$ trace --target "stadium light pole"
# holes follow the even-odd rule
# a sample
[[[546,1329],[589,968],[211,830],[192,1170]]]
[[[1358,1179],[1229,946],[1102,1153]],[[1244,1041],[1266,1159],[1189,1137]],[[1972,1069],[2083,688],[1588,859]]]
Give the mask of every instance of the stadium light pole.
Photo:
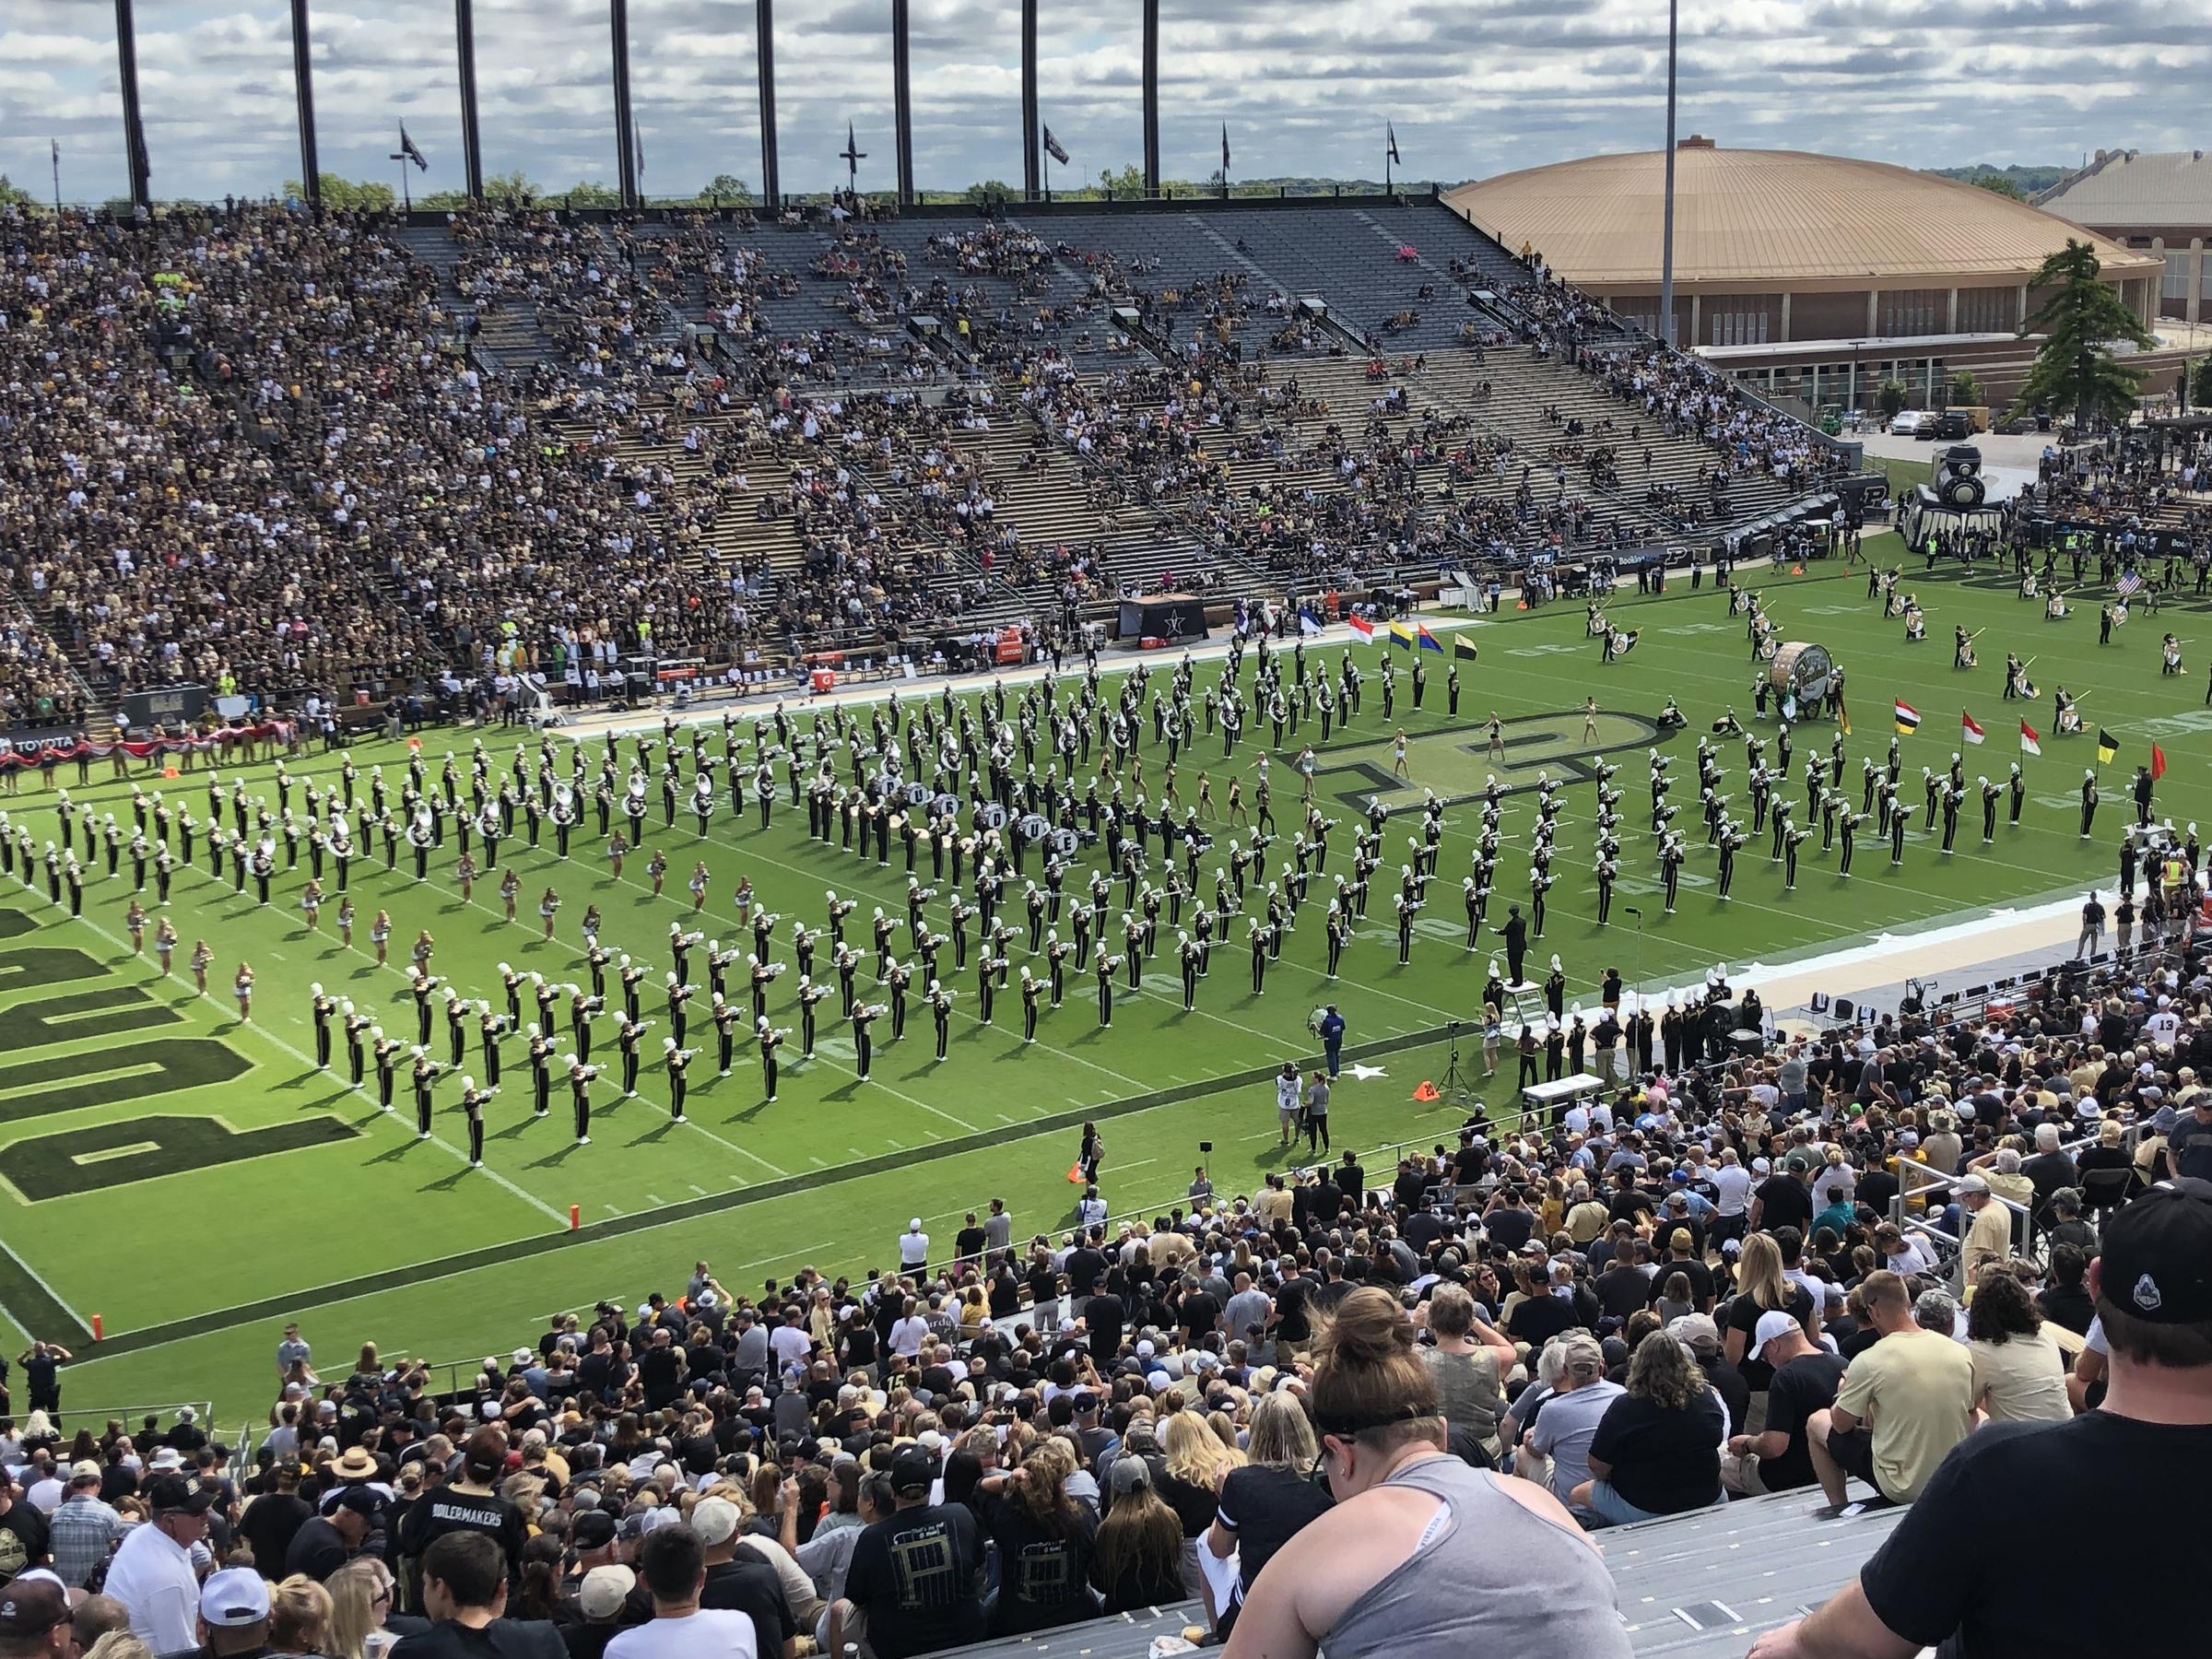
[[[901,207],[912,206],[915,200],[912,134],[910,28],[910,0],[891,0],[891,21],[894,109],[894,155],[898,197]]]
[[[1668,34],[1665,158],[1665,184],[1660,311],[1660,332],[1662,342],[1669,346],[1677,344],[1674,305],[1674,229],[1676,197],[1676,147],[1678,0],[1668,0]]]
[[[473,23],[473,0],[455,0],[455,28],[465,187],[469,200],[480,203],[484,194],[481,153],[476,50]]]
[[[1159,114],[1159,0],[1144,0],[1142,14],[1141,52],[1142,124],[1144,190],[1147,198],[1158,198],[1161,191]]]
[[[303,195],[310,209],[319,209],[321,203],[320,178],[312,94],[309,0],[291,0],[290,12]]]
[[[756,0],[758,89],[762,151],[762,200],[773,213],[781,205],[774,81],[774,41],[773,0]]]
[[[136,66],[135,22],[132,0],[115,0],[115,8],[120,93],[125,135],[126,163],[131,197],[135,208],[150,208],[149,164],[139,100],[139,85]]]
[[[1022,0],[1020,25],[1022,64],[1021,79],[1024,134],[1024,199],[1033,201],[1040,198],[1041,159],[1038,46],[1038,0]]]
[[[618,147],[618,181],[620,204],[626,210],[639,206],[640,184],[631,90],[628,15],[628,0],[609,0],[610,45],[615,124]]]

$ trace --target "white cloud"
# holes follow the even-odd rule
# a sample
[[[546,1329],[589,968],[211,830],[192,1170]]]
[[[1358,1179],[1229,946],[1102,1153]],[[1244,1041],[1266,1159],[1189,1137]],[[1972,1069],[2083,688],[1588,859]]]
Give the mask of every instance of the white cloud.
[[[1162,0],[1162,160],[1171,176],[1202,177],[1216,164],[1220,124],[1230,124],[1239,174],[1374,174],[1383,118],[1394,121],[1407,174],[1458,180],[1594,151],[1651,147],[1660,134],[1665,15],[1643,0]],[[1682,127],[1730,142],[1849,151],[1911,165],[2066,161],[2094,147],[2201,145],[2193,119],[2212,68],[2197,0],[1957,0],[1933,13],[1918,0],[1698,0],[1682,14]],[[141,80],[157,192],[204,196],[269,191],[298,171],[286,0],[138,0]],[[418,190],[461,182],[451,0],[318,0],[313,10],[319,150],[325,168],[357,177],[396,178],[390,155],[402,120],[433,163]],[[519,167],[551,188],[615,173],[606,0],[476,0],[486,168]],[[749,0],[630,0],[633,93],[652,190],[692,189],[718,171],[759,181],[754,8]],[[44,186],[49,137],[62,141],[65,193],[98,200],[124,188],[112,6],[105,0],[7,0],[0,44],[0,171]],[[784,0],[776,19],[780,150],[785,187],[818,189],[840,179],[847,120],[868,152],[862,181],[886,188],[893,175],[888,0]],[[916,172],[925,187],[1020,175],[1018,0],[914,0],[912,10]],[[1086,177],[1140,156],[1137,7],[1043,6],[1041,89],[1044,116]]]

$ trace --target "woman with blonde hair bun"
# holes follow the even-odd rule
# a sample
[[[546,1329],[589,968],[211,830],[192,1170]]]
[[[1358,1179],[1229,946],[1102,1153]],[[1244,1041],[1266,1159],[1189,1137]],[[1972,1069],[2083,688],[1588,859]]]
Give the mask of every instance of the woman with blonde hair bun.
[[[268,1652],[271,1655],[295,1656],[299,1659],[320,1659],[333,1615],[333,1599],[324,1585],[301,1573],[293,1573],[271,1588]]]
[[[1596,1553],[1559,1501],[1535,1484],[1474,1469],[1448,1452],[1436,1382],[1418,1354],[1414,1327],[1390,1293],[1371,1286],[1347,1294],[1318,1334],[1309,1397],[1324,1475],[1335,1503],[1277,1549],[1244,1598],[1225,1659],[1311,1659],[1324,1645],[1331,1659],[1452,1659],[1476,1653],[1511,1653],[1526,1659],[1570,1653],[1580,1659],[1626,1659],[1631,1648],[1615,1609],[1613,1585]]]

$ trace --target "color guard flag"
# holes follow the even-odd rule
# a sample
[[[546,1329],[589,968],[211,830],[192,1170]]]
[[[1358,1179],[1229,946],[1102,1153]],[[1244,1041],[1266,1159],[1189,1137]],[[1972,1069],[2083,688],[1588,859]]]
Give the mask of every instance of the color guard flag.
[[[1456,658],[1474,662],[1478,657],[1478,648],[1473,640],[1465,634],[1459,634],[1454,637],[1453,655]]]
[[[1417,626],[1417,642],[1419,649],[1435,652],[1441,653],[1442,646],[1434,634],[1424,626]]]
[[[1367,619],[1357,615],[1350,615],[1346,619],[1348,627],[1364,640],[1371,640],[1374,630],[1372,623]]]
[[[1894,704],[1894,719],[1897,731],[1902,735],[1910,735],[1916,731],[1921,717],[1913,707],[1901,700],[1897,700]]]
[[[1416,637],[1413,629],[1402,622],[1393,621],[1389,626],[1390,640],[1394,645],[1410,649],[1416,646]]]
[[[1318,634],[1324,632],[1324,625],[1319,618],[1311,607],[1300,606],[1299,617],[1301,634],[1310,635]]]
[[[2114,739],[2100,726],[2097,737],[2097,756],[2100,764],[2109,763],[2116,756],[2119,747]]]
[[[2019,726],[2019,737],[2021,751],[2028,755],[2040,757],[2041,753],[2039,735],[2023,718]]]
[[[1964,743],[1971,745],[1980,745],[1985,741],[1985,732],[1973,719],[1970,712],[1962,712],[1962,738]]]
[[[2167,770],[2167,760],[2160,747],[2155,743],[2151,744],[2149,768],[2150,775],[2154,782],[2161,778]]]

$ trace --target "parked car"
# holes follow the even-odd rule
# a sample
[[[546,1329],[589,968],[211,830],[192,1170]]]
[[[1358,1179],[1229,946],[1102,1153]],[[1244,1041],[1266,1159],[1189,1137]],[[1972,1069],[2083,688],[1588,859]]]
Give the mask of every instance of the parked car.
[[[1924,411],[1905,410],[1892,417],[1888,429],[1890,435],[1918,438],[1933,438],[1933,418]]]
[[[1938,441],[1959,441],[1973,437],[1976,428],[1972,416],[1967,409],[1956,408],[1943,411],[1935,416],[1929,427],[1918,434]]]

